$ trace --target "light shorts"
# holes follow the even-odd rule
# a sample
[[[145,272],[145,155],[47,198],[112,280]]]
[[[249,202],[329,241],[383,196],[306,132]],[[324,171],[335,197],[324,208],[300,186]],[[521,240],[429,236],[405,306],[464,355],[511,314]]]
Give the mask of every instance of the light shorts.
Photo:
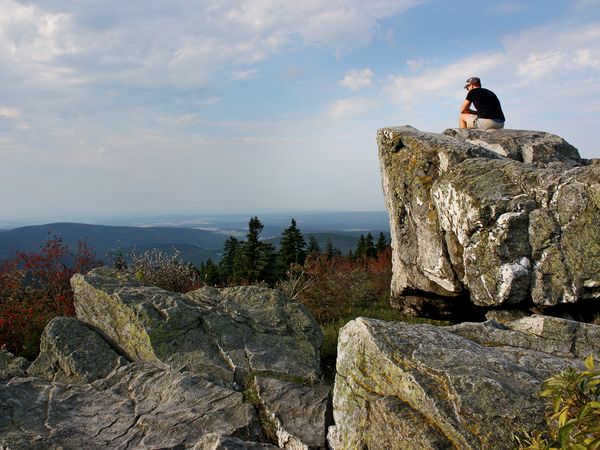
[[[467,128],[486,129],[504,129],[504,122],[495,120],[494,119],[480,118],[472,114],[467,121]]]

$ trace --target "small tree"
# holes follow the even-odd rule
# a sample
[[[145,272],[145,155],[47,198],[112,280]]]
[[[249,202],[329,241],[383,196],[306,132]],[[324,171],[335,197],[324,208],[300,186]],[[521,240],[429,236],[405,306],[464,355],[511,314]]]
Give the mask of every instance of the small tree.
[[[276,275],[276,254],[272,244],[263,243],[260,239],[260,234],[264,227],[260,220],[255,216],[249,220],[249,230],[247,234],[247,240],[241,245],[241,279],[250,282],[262,281],[271,282],[275,281]]]
[[[366,240],[363,234],[361,234],[359,239],[354,253],[354,257],[357,259],[361,259],[365,257],[366,257],[367,251]]]
[[[380,232],[378,240],[375,246],[376,250],[376,253],[379,254],[383,253],[386,249],[387,245],[387,242],[385,236],[383,232]]]
[[[332,240],[328,238],[326,244],[326,248],[325,253],[328,259],[331,260],[335,255],[336,257],[336,250],[333,245],[331,241]]]
[[[307,254],[316,254],[320,253],[321,250],[319,244],[317,240],[314,236],[310,236],[307,248]]]
[[[222,283],[221,273],[218,265],[213,262],[211,258],[207,258],[209,259],[204,263],[202,263],[199,269],[200,279],[202,283],[208,285],[212,286],[216,286]]]
[[[280,262],[283,268],[287,269],[292,263],[297,264],[303,264],[306,257],[306,243],[301,233],[296,224],[296,222],[293,218],[290,226],[283,231],[280,244],[279,257]]]
[[[232,236],[230,236],[224,244],[223,251],[223,256],[219,264],[220,276],[223,281],[229,283],[240,280],[241,274],[241,245],[239,240]]]

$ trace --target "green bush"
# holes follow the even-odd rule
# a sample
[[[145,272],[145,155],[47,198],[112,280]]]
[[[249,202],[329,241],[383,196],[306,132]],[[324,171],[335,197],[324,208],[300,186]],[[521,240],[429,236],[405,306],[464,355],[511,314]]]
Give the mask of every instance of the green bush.
[[[546,419],[548,426],[547,430],[536,430],[528,434],[523,438],[516,438],[519,449],[528,450],[552,450],[557,449],[580,450],[600,450],[600,371],[595,370],[594,356],[590,355],[585,361],[586,370],[579,371],[572,368],[568,370],[552,376],[543,383],[540,392],[540,396],[547,398],[548,408]]]

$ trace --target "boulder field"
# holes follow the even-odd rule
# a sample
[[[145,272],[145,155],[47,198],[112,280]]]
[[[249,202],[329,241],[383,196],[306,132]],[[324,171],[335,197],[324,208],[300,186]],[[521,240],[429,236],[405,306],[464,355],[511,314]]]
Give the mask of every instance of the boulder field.
[[[543,426],[544,404],[538,393],[541,382],[552,374],[570,367],[582,368],[584,358],[590,354],[600,355],[600,326],[540,315],[525,317],[502,324],[492,321],[441,327],[359,318],[350,322],[340,331],[335,386],[323,385],[319,365],[320,329],[309,312],[277,291],[258,287],[202,289],[185,295],[142,284],[116,270],[101,268],[72,279],[78,318],[58,317],[49,323],[42,337],[39,357],[32,363],[0,350],[0,448],[4,450],[39,449],[272,449],[513,449],[513,434]]]

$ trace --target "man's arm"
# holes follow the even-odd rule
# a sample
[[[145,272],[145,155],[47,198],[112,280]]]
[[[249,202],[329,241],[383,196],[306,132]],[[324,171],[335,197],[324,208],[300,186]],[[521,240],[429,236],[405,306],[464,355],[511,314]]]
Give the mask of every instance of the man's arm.
[[[473,110],[470,108],[472,103],[471,101],[465,99],[461,107],[460,113],[463,114],[468,114],[477,115],[477,111]]]

